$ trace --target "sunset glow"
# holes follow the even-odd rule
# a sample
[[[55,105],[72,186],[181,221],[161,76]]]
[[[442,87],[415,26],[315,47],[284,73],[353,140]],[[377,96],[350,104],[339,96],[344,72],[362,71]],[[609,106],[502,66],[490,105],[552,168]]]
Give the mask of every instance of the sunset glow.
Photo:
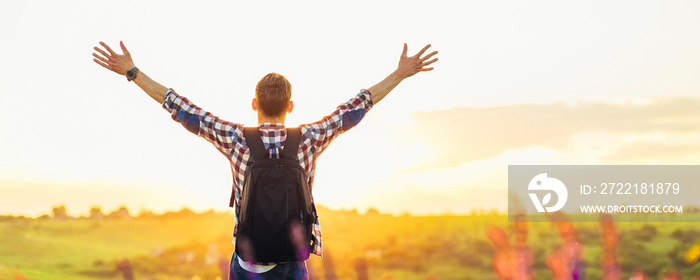
[[[497,209],[503,213],[507,204],[507,165],[512,164],[699,164],[700,160],[700,35],[699,2],[687,1],[610,1],[513,3],[446,1],[422,8],[418,3],[357,1],[345,4],[280,2],[275,4],[221,2],[209,5],[163,1],[128,1],[111,7],[108,15],[96,1],[43,2],[40,8],[29,2],[11,1],[0,3],[0,24],[5,27],[0,52],[0,105],[0,213],[37,216],[50,211],[50,205],[66,204],[70,214],[85,214],[93,204],[111,210],[124,205],[135,211],[145,209],[160,212],[188,207],[200,211],[209,209],[226,210],[231,186],[229,162],[204,140],[187,132],[136,86],[92,63],[90,53],[99,40],[114,45],[123,39],[139,68],[157,81],[178,91],[201,107],[228,120],[256,126],[256,116],[250,105],[256,81],[269,72],[283,73],[292,83],[295,109],[287,118],[288,127],[316,121],[362,90],[380,81],[395,68],[404,41],[413,53],[428,42],[441,53],[433,71],[410,77],[368,113],[360,124],[334,141],[319,159],[314,191],[316,202],[332,209],[378,209],[383,212],[423,214],[468,213],[474,209]],[[348,168],[358,175],[347,178]]]

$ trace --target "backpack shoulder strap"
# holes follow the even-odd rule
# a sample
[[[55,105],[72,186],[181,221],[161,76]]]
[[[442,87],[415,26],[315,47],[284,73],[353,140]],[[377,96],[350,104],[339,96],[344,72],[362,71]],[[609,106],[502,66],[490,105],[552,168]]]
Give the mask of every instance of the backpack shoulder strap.
[[[267,153],[268,154],[260,137],[258,127],[244,127],[244,136],[246,140],[247,144],[250,149],[253,160],[262,159],[266,158]]]
[[[300,144],[301,132],[299,127],[295,128],[286,129],[287,135],[282,152],[281,151],[282,158],[290,159],[295,160],[297,159],[297,152]]]

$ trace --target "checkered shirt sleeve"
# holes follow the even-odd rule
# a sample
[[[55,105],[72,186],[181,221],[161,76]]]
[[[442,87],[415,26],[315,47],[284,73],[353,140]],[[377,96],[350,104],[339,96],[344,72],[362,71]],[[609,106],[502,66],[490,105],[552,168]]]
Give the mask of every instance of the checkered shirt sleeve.
[[[167,91],[163,104],[163,107],[171,113],[172,119],[180,123],[189,131],[208,140],[223,154],[230,159],[231,154],[236,144],[241,142],[243,126],[241,124],[229,122],[221,119],[193,104],[186,98],[178,95],[172,88]]]
[[[368,90],[364,89],[348,101],[340,105],[331,114],[324,117],[319,121],[309,124],[301,125],[302,140],[299,155],[302,166],[306,167],[311,185],[314,179],[316,157],[321,154],[336,137],[358,124],[365,115],[373,106],[371,94]]]
[[[240,213],[241,191],[241,187],[246,168],[253,162],[251,157],[243,135],[243,125],[226,121],[221,119],[193,104],[186,98],[177,94],[173,89],[169,89],[166,94],[163,104],[163,108],[170,112],[172,119],[180,123],[189,131],[197,135],[206,139],[216,147],[221,153],[225,155],[230,162],[232,173],[235,216],[235,225],[238,225],[238,214]]]

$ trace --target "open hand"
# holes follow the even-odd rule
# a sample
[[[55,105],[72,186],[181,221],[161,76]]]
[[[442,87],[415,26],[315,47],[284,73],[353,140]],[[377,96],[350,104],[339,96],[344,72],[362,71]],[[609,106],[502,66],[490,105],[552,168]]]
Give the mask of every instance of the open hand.
[[[399,65],[396,71],[402,78],[406,78],[414,75],[419,72],[425,71],[429,71],[435,69],[432,67],[425,67],[437,61],[438,57],[431,60],[427,60],[433,56],[438,53],[438,51],[434,51],[423,57],[421,57],[425,52],[431,45],[429,44],[427,45],[420,51],[415,55],[410,57],[407,56],[407,51],[408,49],[407,44],[404,43],[403,51],[399,61]]]
[[[135,66],[129,52],[122,41],[120,41],[120,46],[122,50],[123,54],[118,54],[113,51],[108,45],[101,41],[100,44],[104,49],[104,50],[97,46],[93,49],[100,54],[92,52],[94,57],[93,61],[102,66],[116,73],[121,75],[125,75],[127,71]]]

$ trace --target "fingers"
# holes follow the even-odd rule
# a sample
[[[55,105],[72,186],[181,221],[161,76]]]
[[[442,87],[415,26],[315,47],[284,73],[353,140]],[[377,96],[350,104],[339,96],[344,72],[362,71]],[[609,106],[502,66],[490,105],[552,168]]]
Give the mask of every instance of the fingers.
[[[434,51],[432,52],[421,59],[421,63],[422,62],[437,54],[438,52],[439,51]]]
[[[108,59],[105,58],[95,53],[93,53],[93,56],[97,59],[105,63],[108,63]]]
[[[431,64],[439,60],[437,59],[439,58],[435,58],[429,61],[425,62],[424,61],[421,65],[421,67],[423,67]]]
[[[120,41],[120,46],[122,50],[123,54],[128,55],[130,55],[129,51],[128,51],[123,42],[124,41]]]
[[[102,62],[97,59],[93,59],[94,62],[98,64],[107,69],[111,70],[108,65]]]
[[[100,40],[100,44],[112,55],[116,55],[116,53],[105,43],[101,41]]]
[[[105,57],[110,57],[110,55],[106,53],[106,52],[101,49],[97,47],[94,47],[94,50],[98,52],[104,56]]]
[[[438,57],[433,57],[438,54],[438,51],[433,51],[423,57],[422,57],[426,52],[432,45],[430,44],[425,45],[418,53],[413,56],[409,57],[407,55],[408,47],[406,43],[404,43],[404,47],[403,49],[402,56],[399,62],[399,69],[404,78],[410,77],[419,72],[430,71],[434,69],[433,67],[426,67],[438,61]]]
[[[421,51],[416,54],[417,57],[419,57],[432,45],[430,44],[429,44],[425,46]]]

